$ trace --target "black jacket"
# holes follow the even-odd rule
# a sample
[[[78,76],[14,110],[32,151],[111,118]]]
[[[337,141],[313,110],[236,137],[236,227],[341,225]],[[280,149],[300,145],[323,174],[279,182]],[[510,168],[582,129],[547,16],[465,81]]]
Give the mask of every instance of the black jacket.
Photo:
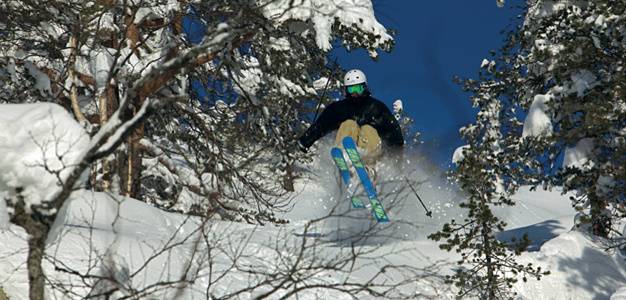
[[[376,129],[382,141],[383,145],[392,150],[401,150],[404,144],[404,137],[399,124],[387,106],[382,102],[376,99],[372,98],[370,92],[365,92],[367,93],[357,98],[348,97],[344,100],[335,102],[329,105],[323,112],[318,119],[299,139],[301,145],[307,149],[319,139],[331,132],[338,129],[341,124],[348,119],[352,119],[360,126],[369,125]]]

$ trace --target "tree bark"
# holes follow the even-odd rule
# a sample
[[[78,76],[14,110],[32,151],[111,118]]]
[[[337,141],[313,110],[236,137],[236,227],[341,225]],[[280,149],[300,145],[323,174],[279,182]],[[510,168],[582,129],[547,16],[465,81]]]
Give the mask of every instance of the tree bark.
[[[42,262],[45,249],[45,242],[49,232],[49,228],[43,224],[38,224],[35,220],[28,225],[24,227],[29,235],[28,243],[29,247],[27,262],[28,275],[29,279],[29,300],[44,300],[45,282],[45,276],[42,267]]]
[[[45,243],[50,230],[50,227],[56,217],[56,214],[44,215],[40,213],[33,207],[30,208],[32,212],[27,212],[24,199],[21,195],[17,194],[14,207],[15,209],[11,222],[25,229],[28,235],[28,246],[27,267],[29,283],[29,300],[44,300],[45,283],[46,281],[42,266],[43,257],[45,249]]]
[[[76,58],[76,54],[78,45],[77,39],[75,37],[71,37],[71,45],[70,56],[69,60],[68,73],[72,81],[72,84],[70,90],[70,97],[72,105],[73,110],[78,122],[81,122],[85,120],[85,116],[82,113],[78,101],[77,91],[75,83],[75,77],[74,70]]]
[[[289,164],[284,170],[285,174],[283,179],[284,181],[284,189],[289,192],[294,192],[295,190],[294,183],[293,164]]]
[[[129,159],[129,164],[131,168],[130,176],[129,197],[139,200],[142,200],[141,185],[141,176],[143,168],[142,163],[143,162],[142,157],[143,157],[142,148],[140,142],[144,135],[144,126],[142,123],[133,133],[130,138],[130,148],[131,150]]]
[[[141,181],[143,148],[140,143],[141,139],[144,137],[145,129],[144,124],[137,126],[127,138],[125,142],[127,145],[126,151],[119,151],[117,159],[118,161],[118,171],[120,182],[121,194],[127,197],[133,198],[138,200],[142,200],[141,189]],[[125,120],[128,120],[136,115],[136,110],[132,109],[127,111]]]

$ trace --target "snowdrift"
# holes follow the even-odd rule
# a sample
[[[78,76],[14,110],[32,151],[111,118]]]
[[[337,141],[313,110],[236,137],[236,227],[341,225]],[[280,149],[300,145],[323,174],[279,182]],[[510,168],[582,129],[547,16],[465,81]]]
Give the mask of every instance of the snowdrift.
[[[350,212],[349,202],[341,192],[338,175],[324,146],[320,146],[314,163],[306,167],[310,171],[298,183],[292,211],[278,216],[291,220],[290,224],[283,226],[260,226],[224,221],[206,222],[200,218],[165,212],[133,199],[88,191],[74,194],[59,213],[48,240],[44,269],[50,283],[67,289],[48,289],[49,299],[80,298],[113,289],[112,300],[139,291],[147,297],[161,299],[208,299],[208,294],[222,296],[236,293],[235,298],[252,299],[269,291],[271,286],[262,284],[273,274],[281,274],[299,258],[299,250],[306,249],[308,266],[330,266],[346,255],[357,251],[361,255],[349,266],[334,265],[334,269],[316,269],[308,273],[311,284],[330,285],[339,282],[365,282],[389,266],[406,265],[426,276],[422,280],[403,283],[401,274],[392,269],[375,280],[397,284],[394,294],[417,299],[454,299],[455,288],[444,284],[440,278],[456,269],[457,254],[440,250],[437,244],[425,238],[452,218],[463,218],[463,211],[455,206],[460,196],[443,182],[435,180],[421,168],[418,159],[410,162],[404,171],[416,185],[417,191],[435,218],[428,218],[418,201],[398,175],[383,175],[375,183],[392,222],[377,225],[370,211]],[[517,261],[536,265],[552,273],[538,281],[520,282],[514,285],[520,299],[626,299],[626,268],[620,251],[604,252],[597,247],[602,240],[572,229],[574,214],[567,196],[557,192],[521,190],[514,198],[516,206],[495,211],[510,226],[498,237],[506,239],[528,232],[533,242],[529,252],[522,254]],[[48,137],[50,131],[30,129],[27,125],[55,124],[55,128],[77,128],[73,121],[50,113],[50,105],[15,106],[24,126],[19,137],[7,132],[9,119],[0,118],[0,133],[9,142],[0,147],[0,157],[14,157],[27,160],[16,166],[15,159],[0,159],[0,192],[7,198],[13,181],[39,173],[39,180],[22,180],[20,184],[28,184],[36,191],[54,191],[54,181],[37,171],[38,153],[42,153],[38,144],[27,142]],[[0,205],[0,219],[6,227],[0,232],[0,284],[11,300],[28,299],[26,263],[27,236],[22,229],[7,223],[8,209]],[[310,288],[298,294],[298,299],[349,299],[346,295],[323,288]],[[163,284],[185,278],[187,285]],[[245,285],[259,286],[246,292],[237,292]],[[102,277],[115,278],[119,285],[113,286]],[[45,121],[28,120],[29,116],[39,119],[54,118],[55,122]],[[74,274],[91,275],[84,281]],[[80,144],[74,143],[76,154],[80,154]],[[276,295],[286,295],[288,289],[284,288]],[[81,135],[68,135],[79,139]]]

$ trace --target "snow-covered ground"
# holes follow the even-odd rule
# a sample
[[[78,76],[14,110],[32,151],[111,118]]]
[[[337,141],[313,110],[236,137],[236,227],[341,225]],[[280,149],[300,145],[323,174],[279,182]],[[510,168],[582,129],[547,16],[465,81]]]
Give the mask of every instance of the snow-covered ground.
[[[200,218],[164,212],[136,200],[87,191],[75,194],[60,211],[49,238],[45,271],[51,284],[64,284],[70,294],[54,288],[48,295],[50,299],[78,298],[110,288],[106,282],[97,283],[99,276],[116,278],[122,285],[112,298],[126,296],[129,286],[137,290],[145,288],[157,299],[207,299],[207,289],[214,295],[226,295],[249,284],[267,279],[253,274],[278,274],[282,267],[294,265],[303,249],[308,257],[315,257],[308,266],[329,266],[337,269],[312,269],[310,281],[325,284],[341,282],[362,282],[378,275],[377,282],[399,283],[396,293],[416,298],[454,299],[455,288],[443,283],[440,276],[453,273],[458,255],[441,250],[427,236],[453,218],[462,219],[463,211],[455,206],[460,196],[449,187],[424,172],[416,159],[403,170],[413,182],[426,207],[433,211],[433,218],[426,217],[423,207],[401,177],[395,177],[381,167],[376,184],[391,222],[378,225],[369,210],[352,210],[340,189],[338,175],[327,155],[320,155],[310,166],[301,166],[309,171],[298,181],[291,211],[278,216],[291,221],[285,226],[260,226],[216,220],[203,226]],[[567,196],[560,193],[522,189],[514,198],[517,204],[513,207],[500,209],[496,213],[510,225],[499,236],[506,239],[528,232],[533,242],[529,251],[517,259],[521,263],[530,263],[552,273],[538,281],[532,280],[514,285],[520,299],[601,299],[626,300],[626,267],[621,252],[598,250],[601,240],[572,228],[575,215]],[[21,228],[11,225],[0,233],[0,284],[11,300],[28,299],[26,264],[27,236]],[[50,180],[28,180],[28,176],[44,176],[30,170],[35,164],[16,167],[14,161],[0,160],[5,189],[11,185],[11,179],[32,184],[46,192]],[[2,157],[17,153],[35,153],[41,150],[36,143],[21,142],[15,136],[3,149]],[[309,289],[298,294],[298,299],[344,299],[334,290]],[[378,274],[385,266],[403,266],[427,276],[418,281],[401,282],[406,274],[394,269]],[[185,277],[191,288],[159,288],[159,284]],[[239,295],[241,299],[255,298],[268,290],[268,284]],[[49,105],[28,107],[34,117],[45,118]],[[359,255],[352,265],[332,265],[356,251]],[[22,128],[32,134],[24,136],[36,140],[51,135],[44,130],[35,131]],[[60,125],[69,119],[55,116],[56,128],[74,128]],[[0,222],[6,222],[6,208],[0,205]],[[71,272],[94,275],[82,281]],[[316,150],[321,154],[329,152],[323,144]],[[39,122],[23,120],[23,124],[43,124]],[[0,119],[0,129],[9,126]]]

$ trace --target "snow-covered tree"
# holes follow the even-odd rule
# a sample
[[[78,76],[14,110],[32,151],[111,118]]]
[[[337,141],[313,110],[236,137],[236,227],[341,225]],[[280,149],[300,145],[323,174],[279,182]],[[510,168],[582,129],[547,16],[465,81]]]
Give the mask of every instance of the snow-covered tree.
[[[267,178],[268,174],[260,174],[257,164],[270,153],[281,153],[279,161],[265,161],[276,169],[274,176],[294,177],[289,171],[297,157],[292,136],[301,131],[314,99],[319,95],[314,83],[324,78],[337,79],[340,68],[329,74],[327,55],[336,39],[347,48],[366,48],[375,58],[377,49],[390,50],[394,41],[373,16],[373,8],[369,1],[145,1],[57,1],[55,5],[17,1],[2,4],[1,66],[3,90],[0,95],[1,102],[18,103],[45,101],[59,103],[74,114],[92,134],[107,123],[117,111],[122,121],[131,119],[146,101],[168,101],[156,114],[133,130],[114,154],[101,160],[92,173],[92,184],[99,189],[152,202],[163,207],[184,211],[213,208],[222,204],[194,201],[188,203],[186,195],[216,193],[224,200],[240,200],[245,197],[267,205],[282,192],[269,181],[263,185],[253,184],[255,178]],[[215,183],[208,191],[202,186],[201,181]],[[330,88],[338,87],[334,79]],[[291,189],[288,181],[283,187]]]
[[[304,118],[314,104],[309,101],[317,97],[320,79],[329,78],[335,89],[340,67],[328,72],[328,54],[336,40],[346,48],[366,48],[374,58],[378,48],[389,52],[394,42],[386,29],[376,21],[370,0],[197,1],[151,0],[120,1],[112,0],[87,1],[65,0],[46,2],[14,0],[0,3],[0,103],[52,102],[61,105],[82,124],[92,139],[83,156],[72,167],[73,171],[58,177],[59,190],[51,194],[44,205],[30,206],[16,185],[7,200],[14,213],[11,220],[29,228],[33,244],[30,253],[35,258],[32,262],[31,294],[34,300],[43,295],[44,277],[39,266],[45,239],[57,212],[74,189],[82,186],[83,171],[91,170],[89,187],[151,202],[165,208],[207,215],[219,214],[226,217],[233,208],[246,207],[260,213],[280,205],[284,190],[273,181],[273,177],[292,177],[291,166],[297,157],[292,136],[302,129]],[[280,153],[277,161],[269,154]],[[229,201],[239,201],[235,207]]]
[[[576,191],[575,205],[583,214],[581,221],[591,223],[594,234],[607,237],[611,226],[607,216],[624,217],[626,167],[626,106],[624,95],[626,40],[626,26],[625,4],[620,1],[531,1],[523,22],[508,34],[507,42],[493,60],[483,61],[479,80],[464,80],[465,89],[473,94],[471,98],[474,105],[482,108],[475,123],[464,128],[462,132],[467,140],[478,140],[487,137],[486,127],[495,128],[502,135],[482,142],[499,144],[493,168],[498,170],[504,190],[513,193],[522,184],[548,188],[560,185],[564,192]],[[495,105],[500,106],[497,119],[490,109]]]
[[[583,214],[582,223],[592,223],[591,229],[596,235],[608,237],[610,229],[609,214],[618,219],[624,217],[626,212],[623,207],[626,200],[626,111],[624,58],[626,54],[626,5],[620,1],[562,1],[555,3],[535,3],[529,10],[524,26],[524,35],[529,36],[528,32],[534,32],[533,38],[521,39],[520,48],[525,50],[519,54],[520,67],[526,66],[525,83],[518,88],[520,106],[527,112],[519,145],[527,155],[521,157],[533,175],[527,177],[532,185],[563,186],[563,192],[573,191],[577,193],[574,204]]]
[[[608,237],[611,225],[610,216],[622,218],[624,214],[626,168],[626,104],[624,100],[624,60],[626,48],[626,5],[621,1],[528,1],[528,6],[518,24],[507,35],[504,46],[497,52],[492,52],[493,59],[483,61],[478,80],[468,79],[458,80],[471,95],[470,99],[474,106],[480,108],[474,123],[460,129],[468,145],[459,149],[454,159],[458,166],[451,176],[471,195],[463,204],[470,212],[471,217],[463,222],[451,222],[436,238],[448,238],[446,246],[466,251],[465,261],[489,268],[494,266],[486,247],[495,246],[504,249],[496,240],[486,244],[492,231],[504,230],[504,225],[491,214],[491,207],[499,205],[515,205],[509,198],[523,185],[546,188],[561,187],[564,193],[575,191],[574,204],[582,213],[581,221],[591,223],[589,227],[596,235]],[[490,273],[477,274],[461,271],[457,282],[472,287],[489,281]],[[484,235],[482,243],[476,243],[477,229]],[[495,252],[498,257],[506,257],[506,252]],[[494,290],[487,290],[486,294],[492,299]],[[477,256],[468,255],[476,250]]]
[[[492,233],[506,226],[493,215],[491,207],[499,205],[515,205],[509,198],[523,185],[546,188],[561,187],[563,192],[576,191],[575,204],[584,214],[582,222],[591,222],[594,234],[607,237],[610,229],[609,208],[614,216],[624,217],[626,168],[626,104],[624,100],[624,61],[626,46],[626,5],[621,1],[528,1],[529,5],[519,24],[508,33],[505,45],[497,52],[491,52],[495,59],[483,61],[478,80],[458,80],[470,94],[473,105],[480,108],[474,123],[464,127],[461,131],[468,145],[457,150],[454,160],[458,165],[452,176],[471,196],[461,204],[470,211],[470,217],[463,222],[452,222],[433,238],[447,238],[446,247],[464,251],[463,261],[474,264],[474,269],[460,271],[453,279],[468,292],[475,289],[490,299],[510,296],[498,293],[507,287],[490,284],[509,280],[505,274],[497,275],[493,271],[512,269],[514,273],[527,271],[536,276],[541,274],[513,263],[498,264],[508,260],[505,244],[494,239]],[[523,250],[524,241],[517,241],[518,251]]]

